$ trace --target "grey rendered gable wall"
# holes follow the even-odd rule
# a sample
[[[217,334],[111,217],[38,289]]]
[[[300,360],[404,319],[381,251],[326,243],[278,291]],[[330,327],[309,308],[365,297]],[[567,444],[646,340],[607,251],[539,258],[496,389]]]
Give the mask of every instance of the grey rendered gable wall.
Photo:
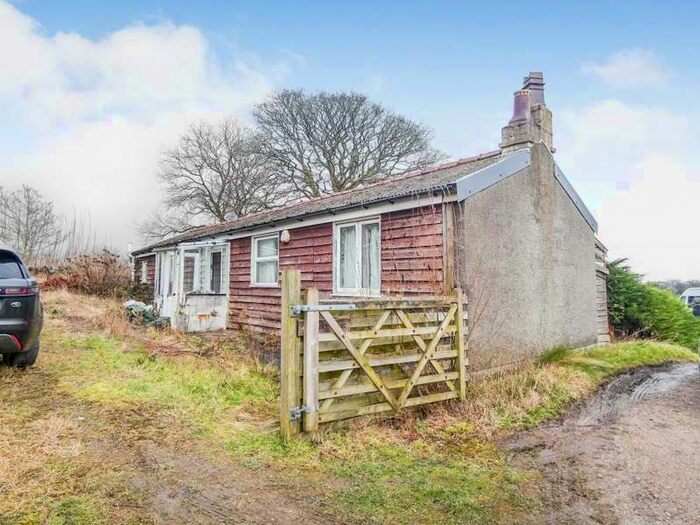
[[[598,224],[592,213],[587,208],[578,194],[559,166],[554,162],[554,176],[587,222],[594,232],[598,232]]]
[[[483,190],[508,178],[531,164],[531,156],[530,149],[526,148],[515,152],[505,157],[501,160],[493,164],[475,172],[458,179],[455,183],[457,191],[457,200],[461,201],[474,195]]]
[[[554,176],[554,161],[544,147],[537,145],[531,149],[531,165],[476,193],[460,203],[462,247],[459,256],[463,266],[458,273],[460,282],[467,291],[470,325],[469,348],[470,362],[474,370],[483,370],[532,358],[546,350],[559,345],[576,347],[595,343],[597,339],[596,320],[595,243],[594,232],[566,191]]]
[[[504,180],[531,165],[532,159],[531,148],[523,148],[512,153],[495,163],[459,179],[455,183],[458,201],[464,200]],[[598,225],[593,215],[587,207],[559,166],[554,161],[552,174],[559,183],[594,232],[598,231]],[[552,156],[548,149],[547,153]]]

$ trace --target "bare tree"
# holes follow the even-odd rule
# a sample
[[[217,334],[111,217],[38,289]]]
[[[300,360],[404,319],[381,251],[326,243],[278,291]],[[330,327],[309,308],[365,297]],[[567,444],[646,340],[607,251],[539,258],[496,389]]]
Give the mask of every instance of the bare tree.
[[[140,236],[145,242],[156,242],[163,239],[186,232],[196,226],[195,219],[191,217],[183,209],[167,209],[167,207],[162,207],[155,211],[144,221],[139,224],[138,229]]]
[[[163,153],[158,174],[165,187],[166,194],[165,203],[168,212],[154,215],[141,229],[149,237],[162,237],[205,222],[217,221],[222,222],[267,209],[284,202],[282,188],[270,173],[266,159],[256,147],[252,132],[243,125],[234,120],[228,119],[216,124],[203,122],[192,126],[181,138],[177,146]]]
[[[27,185],[23,185],[20,189],[10,192],[0,189],[0,198],[3,204],[0,210],[0,240],[14,248],[26,260],[32,262],[44,257],[51,255],[64,240],[61,224],[61,217],[55,212],[53,203],[44,198],[37,190]]]
[[[429,129],[368,100],[366,96],[355,93],[330,93],[308,94],[299,90],[283,90],[273,94],[264,102],[256,106],[253,113],[257,123],[260,149],[272,164],[275,174],[279,176],[301,197],[313,197],[354,188],[360,185],[374,182],[387,176],[430,166],[444,156],[431,147],[431,133]]]

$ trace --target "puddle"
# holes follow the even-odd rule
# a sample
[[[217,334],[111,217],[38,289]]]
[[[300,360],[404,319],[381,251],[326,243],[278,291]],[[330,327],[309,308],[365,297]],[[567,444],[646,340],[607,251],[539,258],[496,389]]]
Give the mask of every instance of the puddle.
[[[632,406],[644,400],[672,391],[688,379],[698,375],[698,365],[694,363],[685,363],[665,366],[658,368],[641,368],[619,376],[608,384],[583,406],[578,416],[569,423],[575,426],[590,426],[610,421],[629,410]]]

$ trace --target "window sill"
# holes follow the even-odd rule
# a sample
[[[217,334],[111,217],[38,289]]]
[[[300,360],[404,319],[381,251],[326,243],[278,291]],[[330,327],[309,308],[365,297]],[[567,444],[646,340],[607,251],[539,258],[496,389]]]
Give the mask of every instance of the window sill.
[[[335,291],[330,294],[331,297],[338,298],[352,298],[356,299],[359,298],[374,299],[381,298],[381,292],[377,291],[378,292],[337,292]]]
[[[262,283],[253,283],[251,282],[249,287],[252,288],[280,288],[280,284],[278,283],[272,283],[268,284]]]

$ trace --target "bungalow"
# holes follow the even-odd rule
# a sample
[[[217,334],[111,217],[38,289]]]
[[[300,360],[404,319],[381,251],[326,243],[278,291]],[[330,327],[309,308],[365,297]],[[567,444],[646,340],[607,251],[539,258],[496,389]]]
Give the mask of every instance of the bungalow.
[[[502,141],[498,150],[411,173],[391,177],[374,184],[270,210],[220,224],[201,227],[132,252],[136,277],[153,289],[153,300],[162,315],[171,318],[172,327],[183,330],[239,330],[274,333],[280,326],[280,269],[295,268],[302,270],[302,286],[315,286],[323,296],[350,297],[441,293],[459,286],[465,290],[469,323],[469,352],[472,369],[486,369],[527,359],[555,346],[579,347],[608,340],[605,292],[604,247],[596,238],[597,222],[553,158],[552,114],[545,104],[542,73],[530,73],[514,97],[514,115],[502,131]]]

